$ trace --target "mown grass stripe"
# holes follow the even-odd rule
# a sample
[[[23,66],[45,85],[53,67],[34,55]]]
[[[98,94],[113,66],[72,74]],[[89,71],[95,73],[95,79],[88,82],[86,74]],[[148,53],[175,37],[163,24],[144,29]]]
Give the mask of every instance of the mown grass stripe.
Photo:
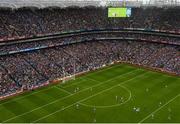
[[[137,123],[140,124],[142,123],[147,119],[153,114],[157,112],[167,105],[173,101],[178,97],[180,96],[180,94],[177,95],[164,104],[160,107],[151,113],[149,114],[144,118],[140,121]]]
[[[64,109],[61,109],[54,112],[50,114],[38,119],[32,122],[34,123],[39,121],[52,115],[62,111],[63,110],[67,109],[72,106],[73,106],[78,103],[82,102],[90,98],[102,93],[108,90],[118,86],[121,84],[123,84],[132,80],[135,78],[136,78],[145,74],[144,72],[143,74],[141,74],[135,77],[120,83],[119,84],[106,89],[107,90],[104,90],[102,91],[92,95],[78,101],[72,104],[67,106],[68,107],[64,107]]]
[[[71,96],[75,95],[75,94],[71,94],[71,95],[63,97],[63,98],[55,100],[55,101],[49,103],[39,107],[30,111],[24,113],[20,115],[18,115],[7,120],[3,121],[4,122],[2,123],[7,122],[11,120],[24,115],[32,112],[39,109],[49,105],[57,102],[58,101],[65,99]],[[105,82],[100,82],[102,83],[99,83],[95,85],[94,85],[91,87],[89,87],[78,92],[76,94],[79,93],[80,93],[89,89],[93,87],[96,87],[105,83]],[[116,78],[121,77],[129,73],[131,73],[136,70],[132,70],[134,71],[128,72],[123,74],[108,80],[106,82],[108,82]]]
[[[62,109],[63,106],[66,107],[72,104],[75,106],[72,106],[63,111],[58,112],[40,120],[37,122],[93,122],[93,114],[92,109],[87,108],[89,107],[80,106],[80,110],[76,110],[75,103],[81,100],[103,91],[130,79],[136,77],[136,78],[122,85],[130,89],[132,93],[132,97],[128,103],[122,105],[117,108],[102,109],[98,110],[96,114],[97,122],[139,122],[147,113],[151,113],[151,111],[156,109],[160,107],[158,105],[160,101],[164,104],[178,94],[179,94],[179,90],[180,84],[179,85],[180,78],[167,75],[160,73],[150,71],[143,69],[136,69],[138,68],[120,64],[122,65],[106,71],[101,72],[93,75],[88,76],[89,73],[77,78],[77,80],[71,81],[62,86],[67,86],[71,85],[70,87],[64,88],[59,85],[55,85],[52,89],[44,91],[22,99],[14,101],[26,107],[23,111],[14,110],[4,108],[4,106],[0,106],[0,110],[3,110],[0,114],[0,122],[6,121],[9,122],[32,122],[37,120],[50,114]],[[141,111],[139,112],[133,112],[133,106],[140,107]],[[80,90],[76,94],[74,92],[74,88],[77,88],[78,86]],[[162,120],[164,116],[158,115],[158,119]],[[180,121],[176,115],[172,115],[176,117],[175,123],[176,122]],[[85,80],[84,82],[78,83],[81,79]],[[40,108],[31,112],[30,111],[39,107]],[[28,113],[27,114],[23,113],[25,109]],[[166,111],[163,111],[162,115],[165,115]],[[68,91],[74,95],[68,94]],[[148,87],[149,91],[145,92]],[[100,70],[94,72],[90,72],[90,74],[96,72]],[[41,106],[48,104],[44,107]],[[139,75],[143,76],[135,77]],[[148,122],[152,122],[149,119]],[[11,103],[13,107],[13,102]],[[20,114],[25,114],[21,116]],[[54,102],[51,104],[48,103]],[[66,91],[62,91],[62,89]],[[6,119],[10,119],[9,121]],[[110,82],[104,82],[109,81]],[[105,96],[102,97],[105,98]],[[62,98],[62,100],[59,99]],[[173,121],[168,122],[174,122]]]

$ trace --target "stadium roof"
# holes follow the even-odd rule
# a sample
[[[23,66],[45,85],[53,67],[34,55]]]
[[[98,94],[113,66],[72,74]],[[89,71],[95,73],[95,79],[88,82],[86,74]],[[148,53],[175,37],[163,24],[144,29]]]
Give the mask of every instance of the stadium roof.
[[[0,7],[20,8],[23,7],[36,7],[40,8],[51,7],[57,6],[58,7],[78,6],[80,7],[89,6],[110,6],[108,5],[115,6],[125,6],[123,5],[130,6],[180,6],[180,0],[0,0]]]

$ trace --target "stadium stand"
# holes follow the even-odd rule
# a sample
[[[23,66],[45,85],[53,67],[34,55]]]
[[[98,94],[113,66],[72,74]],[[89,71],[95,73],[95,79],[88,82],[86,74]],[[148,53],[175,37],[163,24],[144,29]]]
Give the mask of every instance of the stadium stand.
[[[179,33],[180,25],[180,17],[179,8],[171,8],[167,9],[161,8],[133,8],[133,15],[132,17],[119,20],[111,19],[107,18],[107,8],[101,8],[88,7],[82,8],[70,8],[72,7],[64,9],[40,9],[36,10],[24,9],[24,8],[16,10],[0,10],[0,35],[1,40],[4,44],[0,46],[0,70],[1,74],[0,93],[0,97],[9,95],[10,94],[27,89],[31,89],[35,87],[64,76],[63,70],[64,71],[69,74],[74,74],[74,62],[76,69],[76,73],[95,69],[111,63],[113,62],[120,61],[163,70],[180,76],[180,52],[179,42],[179,37],[173,37],[157,35],[138,34],[128,33],[112,33],[92,34],[82,35],[52,39],[49,39],[24,43],[15,43],[8,45],[9,41],[6,41],[10,38],[18,39],[23,38],[35,37],[38,35],[43,35],[72,30],[108,28],[106,29],[122,27],[120,28],[142,28],[146,30],[167,30]],[[117,39],[111,40],[107,38],[115,38],[132,38],[137,40],[119,40]],[[22,51],[29,48],[29,51],[24,52]],[[81,41],[77,43],[73,41]]]
[[[158,8],[149,8],[145,9],[141,8],[132,8],[132,17],[123,19],[116,20],[107,18],[107,8],[102,8],[87,7],[85,8],[77,8],[55,9],[47,9],[39,10],[23,9],[13,10],[15,11],[7,10],[1,10],[0,13],[1,17],[0,18],[0,38],[22,37],[26,37],[35,36],[38,34],[44,34],[65,31],[83,29],[106,28],[111,28],[124,27],[152,29],[168,30],[175,31],[179,31],[180,27],[179,20],[180,22],[179,15],[179,11],[180,11],[178,7],[166,9]]]

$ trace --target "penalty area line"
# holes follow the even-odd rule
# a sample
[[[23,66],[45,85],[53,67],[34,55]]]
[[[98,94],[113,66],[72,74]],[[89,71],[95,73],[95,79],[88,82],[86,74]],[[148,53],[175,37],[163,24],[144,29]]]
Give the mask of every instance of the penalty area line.
[[[137,70],[139,69],[136,69],[131,71],[120,75],[112,78],[104,82],[99,83],[90,87],[88,87],[74,94],[71,94],[67,96],[61,98],[51,102],[41,106],[31,110],[21,114],[8,119],[2,122],[3,123],[7,122],[14,119],[18,117],[20,117],[24,115],[28,114],[32,112],[42,108],[52,104],[62,100],[72,96],[78,93],[85,91],[94,87],[102,85],[107,82],[108,82],[117,78],[119,78],[130,73],[132,73]],[[52,88],[51,86],[50,88]]]
[[[173,98],[171,99],[163,105],[162,106],[158,108],[147,116],[137,123],[140,124],[142,123],[147,119],[153,114],[157,112],[167,105],[173,101],[178,97],[180,96],[180,94],[177,95]]]
[[[127,92],[128,90],[129,95],[128,99],[125,101],[119,104],[112,105],[104,106],[100,106],[88,105],[84,103],[80,102],[79,104],[81,104],[83,106],[94,108],[92,107],[100,108],[104,108],[102,109],[107,108],[118,107],[128,102],[129,100],[130,102],[130,100],[132,96],[132,95],[131,91],[127,88],[121,85],[121,83],[118,85],[117,86],[124,88]],[[113,88],[114,88],[114,87],[113,86]],[[98,94],[97,93],[97,95],[98,95]]]
[[[111,87],[95,94],[85,98],[73,103],[72,104],[65,107],[64,108],[51,113],[38,119],[32,122],[35,123],[50,116],[62,111],[64,111],[64,110],[69,108],[73,106],[78,103],[82,102],[88,99],[97,95],[110,89],[111,89],[113,88]],[[140,76],[142,76],[148,72],[146,72],[144,73],[139,75],[128,80],[124,81],[123,80],[123,84],[122,81],[120,84],[113,86],[113,87],[117,87],[119,85],[124,84],[130,81],[131,80],[132,80]],[[118,77],[114,78],[115,79]]]
[[[70,94],[74,94],[64,89],[57,86],[55,86],[55,88],[66,93],[70,95]]]
[[[101,70],[96,70],[95,72],[88,74],[87,75],[87,76],[83,77],[85,76],[81,77],[77,77],[82,80],[78,81],[80,82],[69,84],[71,85],[63,86],[61,87],[65,88],[70,87],[74,85],[79,84],[88,80],[88,79],[92,79],[88,77],[89,76],[99,73],[104,72],[113,68],[121,66],[122,65],[116,65],[106,68],[98,68]],[[89,72],[91,72],[90,70]],[[96,82],[97,82],[97,81],[96,80]]]

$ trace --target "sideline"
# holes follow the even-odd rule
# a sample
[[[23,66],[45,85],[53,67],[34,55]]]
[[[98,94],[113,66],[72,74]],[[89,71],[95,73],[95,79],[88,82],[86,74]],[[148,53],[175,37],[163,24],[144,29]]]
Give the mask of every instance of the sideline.
[[[58,83],[62,81],[58,81],[56,82],[52,82],[47,85],[39,87],[34,89],[35,90],[34,93],[30,90],[24,91],[23,92],[12,95],[9,96],[4,99],[2,99],[2,101],[7,100],[9,101],[6,101],[0,104],[1,105],[3,105],[10,102],[14,101],[19,100],[26,97],[26,96],[30,96],[32,95],[48,89],[54,87],[53,85]],[[90,73],[89,75],[100,72],[106,70],[116,67],[122,66],[122,64],[112,64],[108,65],[104,67],[97,68],[91,71],[86,71],[81,73],[77,73],[76,75],[77,77],[82,75]],[[26,95],[24,93],[30,93]],[[46,89],[41,89],[41,88],[45,88]],[[21,96],[22,95],[24,96]]]
[[[145,121],[147,119],[153,114],[157,112],[167,105],[173,101],[178,97],[180,96],[180,94],[177,95],[171,99],[163,105],[162,106],[158,108],[147,116],[137,123],[140,124],[144,122],[142,121]]]
[[[39,109],[40,109],[44,107],[57,102],[64,99],[79,93],[85,91],[89,89],[103,84],[110,81],[123,76],[138,70],[139,69],[136,69],[131,71],[120,75],[110,79],[104,82],[102,82],[98,84],[91,86],[93,87],[88,87],[74,94],[69,95],[62,98],[58,99],[54,101],[44,105],[36,108],[32,110],[19,115],[15,116],[4,121],[1,123],[4,123],[14,119],[18,117],[20,117],[27,114]],[[145,74],[144,72],[143,74]]]
[[[41,87],[41,88],[45,88],[46,89],[41,89],[40,89],[33,92],[33,91],[26,95],[24,94],[25,95],[21,94],[19,94],[24,96],[20,96],[15,98],[10,97],[13,98],[8,100],[7,98],[8,101],[1,103],[0,106],[8,103],[22,99],[32,95],[36,94],[40,92],[45,91],[54,87],[55,86],[48,86],[50,87],[47,86],[46,88],[45,87]],[[24,93],[25,93],[25,92],[24,91]]]
[[[52,113],[42,117],[32,122],[35,123],[38,121],[48,117],[59,112],[69,108],[78,103],[86,100],[92,97],[102,93],[102,92],[106,91],[110,89],[113,89],[111,88],[113,87],[109,88],[100,92],[85,98],[78,101],[68,106],[63,108],[63,109],[58,110]],[[142,76],[148,72],[145,72],[145,73],[138,75],[137,76],[125,81],[122,82],[127,82],[140,76]],[[120,85],[125,83],[119,83],[121,84],[117,84]],[[116,85],[112,87],[118,86]],[[117,77],[116,76],[116,78],[117,78]],[[90,88],[89,87],[89,89],[90,89]]]

